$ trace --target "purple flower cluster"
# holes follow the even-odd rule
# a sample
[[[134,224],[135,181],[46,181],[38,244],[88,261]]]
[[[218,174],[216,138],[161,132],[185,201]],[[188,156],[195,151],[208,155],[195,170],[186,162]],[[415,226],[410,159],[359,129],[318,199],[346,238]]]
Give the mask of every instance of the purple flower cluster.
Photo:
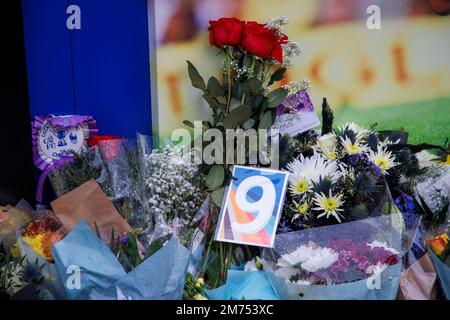
[[[338,260],[330,267],[328,273],[319,275],[322,278],[326,278],[336,284],[363,279],[367,277],[367,268],[372,265],[383,264],[392,265],[397,263],[398,261],[397,255],[390,251],[389,251],[382,247],[369,247],[367,243],[357,243],[349,239],[342,239],[338,240],[332,240],[327,247],[339,253]]]
[[[415,205],[413,197],[403,192],[401,192],[401,193],[394,201],[394,202],[400,211],[404,213],[413,213],[415,209]]]

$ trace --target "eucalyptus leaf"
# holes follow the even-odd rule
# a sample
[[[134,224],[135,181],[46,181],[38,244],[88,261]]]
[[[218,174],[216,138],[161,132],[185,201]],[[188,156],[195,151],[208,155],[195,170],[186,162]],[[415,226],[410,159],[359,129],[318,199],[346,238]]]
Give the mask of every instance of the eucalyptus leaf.
[[[262,94],[258,94],[247,98],[246,101],[249,106],[253,108],[257,108],[261,106],[261,105],[264,100],[264,96]]]
[[[187,61],[188,67],[188,72],[192,85],[193,86],[203,91],[207,90],[206,89],[206,85],[205,82],[200,74],[193,64],[189,61]]]
[[[255,77],[254,77],[247,79],[243,84],[243,89],[244,93],[249,94],[254,94],[262,90],[262,85],[259,79]]]
[[[268,108],[274,108],[276,107],[283,102],[286,97],[288,93],[284,88],[278,88],[268,93],[267,97],[268,101]]]
[[[210,189],[214,189],[219,187],[223,184],[225,176],[225,171],[223,166],[221,165],[216,165],[212,166],[208,173],[208,174],[205,179],[206,186]]]
[[[237,81],[234,82],[232,89],[232,96],[239,100],[240,100],[244,92],[243,91],[243,84],[241,82]]]
[[[241,101],[235,98],[233,96],[230,101],[230,106],[229,110],[231,111],[235,109],[240,106]]]
[[[243,60],[243,66],[247,68],[250,68],[252,63],[253,57],[250,55],[245,55],[244,59]]]
[[[258,129],[270,129],[270,128],[272,125],[274,120],[273,119],[272,111],[270,110],[264,113],[261,119],[259,124]]]
[[[287,69],[283,67],[279,69],[272,74],[270,80],[268,84],[269,86],[273,84],[274,82],[282,80]]]
[[[222,205],[224,195],[225,191],[225,187],[223,187],[219,189],[212,192],[211,195],[211,199],[216,206],[220,208]]]
[[[243,129],[247,130],[253,128],[254,125],[256,121],[254,120],[256,119],[251,118],[247,120],[242,126]]]
[[[209,104],[212,109],[215,110],[221,108],[221,106],[214,98],[209,95],[205,93],[202,97],[203,97],[205,101]]]
[[[183,120],[183,124],[189,127],[194,128],[194,125],[191,121],[187,120]]]
[[[250,107],[246,106],[240,106],[232,111],[225,117],[224,122],[224,127],[227,129],[233,129],[241,125],[247,121],[251,116],[252,114],[252,110]]]
[[[208,81],[207,88],[207,89],[211,94],[212,96],[217,97],[221,97],[225,94],[225,90],[224,89],[221,85],[219,81],[214,77],[210,77]]]

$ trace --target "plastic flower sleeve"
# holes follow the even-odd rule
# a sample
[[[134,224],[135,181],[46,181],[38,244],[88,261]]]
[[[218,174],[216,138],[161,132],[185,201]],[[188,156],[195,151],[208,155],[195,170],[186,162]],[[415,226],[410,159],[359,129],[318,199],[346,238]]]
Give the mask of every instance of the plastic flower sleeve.
[[[155,149],[150,151],[150,138],[138,134],[138,145],[140,149],[140,156],[143,180],[145,190],[143,198],[147,205],[150,214],[147,217],[148,224],[154,227],[147,227],[144,231],[144,235],[148,244],[154,241],[167,236],[173,234],[181,239],[183,234],[192,229],[191,223],[199,209],[204,201],[205,197],[202,192],[202,177],[199,173],[198,166],[192,162],[188,154],[183,154],[179,149],[172,146],[168,146],[162,149]]]
[[[407,250],[404,259],[405,270],[402,271],[400,278],[400,285],[397,297],[400,300],[432,300],[436,298],[437,290],[437,278],[436,271],[432,263],[430,255],[426,252],[426,248],[423,225],[421,225],[422,215],[414,214],[403,214],[407,228],[406,227],[407,243]]]
[[[443,290],[447,300],[450,300],[450,267],[447,265],[442,261],[430,250],[430,254],[439,278],[439,281]]]
[[[277,235],[274,249],[265,249],[262,256],[271,274],[270,278],[282,299],[293,299],[380,298],[394,298],[397,292],[401,267],[401,258],[404,252],[403,225],[398,214],[391,214],[335,225],[321,227]],[[344,289],[341,295],[339,292],[340,288]],[[352,297],[352,293],[358,294]]]
[[[126,299],[180,299],[182,295],[186,270],[189,262],[190,252],[174,238],[170,239],[164,246],[134,269],[127,274],[110,249],[91,231],[85,222],[81,221],[66,237],[55,245],[52,250],[58,270],[62,278],[69,299],[116,299],[126,297]],[[119,298],[118,292],[122,293]]]

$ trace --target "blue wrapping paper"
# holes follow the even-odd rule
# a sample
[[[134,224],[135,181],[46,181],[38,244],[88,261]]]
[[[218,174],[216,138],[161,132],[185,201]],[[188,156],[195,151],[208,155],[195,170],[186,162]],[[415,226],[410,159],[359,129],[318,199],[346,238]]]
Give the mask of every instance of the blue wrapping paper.
[[[447,300],[450,300],[450,267],[449,267],[443,262],[430,250],[430,254],[438,276],[440,283],[445,295]]]
[[[232,299],[237,300],[278,300],[278,297],[267,276],[266,272],[254,271],[244,272],[246,271],[233,270],[229,270],[226,284],[216,289],[208,290],[206,294],[209,300],[230,300]]]
[[[367,279],[342,284],[332,285],[310,285],[308,286],[289,283],[270,272],[267,273],[274,286],[279,297],[284,300],[394,300],[397,295],[402,267],[402,263],[387,267],[381,274],[380,288],[369,289],[367,283]]]
[[[180,299],[183,291],[186,270],[189,262],[190,254],[189,250],[182,246],[177,239],[173,238],[162,248],[127,274],[110,249],[94,234],[82,219],[79,224],[62,240],[54,245],[52,251],[56,265],[63,281],[69,299],[116,299],[120,298],[131,299]],[[74,288],[70,284],[75,274],[66,272],[70,266],[77,266],[80,271],[80,288]]]

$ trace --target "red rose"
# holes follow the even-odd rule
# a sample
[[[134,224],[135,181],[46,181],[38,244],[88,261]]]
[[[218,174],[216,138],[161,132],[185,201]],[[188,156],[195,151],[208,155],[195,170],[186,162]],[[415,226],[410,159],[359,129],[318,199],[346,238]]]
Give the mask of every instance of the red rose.
[[[87,139],[87,143],[91,148],[97,146],[102,153],[104,160],[109,160],[115,158],[119,155],[121,145],[125,140],[115,136],[93,136]]]
[[[249,54],[253,54],[258,56],[264,59],[271,57],[282,63],[283,59],[283,56],[281,44],[287,43],[287,36],[283,35],[280,37],[276,35],[274,31],[269,29],[263,25],[253,21],[249,21],[246,25],[244,33],[242,44],[242,48]]]
[[[119,138],[115,136],[110,136],[106,135],[104,136],[96,135],[91,137],[90,137],[87,139],[86,140],[89,147],[97,146],[98,145],[100,141],[111,140],[119,139]]]
[[[245,23],[235,18],[221,18],[218,20],[210,20],[210,26],[208,29],[210,32],[209,41],[210,39],[210,44],[216,46],[220,48],[224,46],[238,46],[241,42],[244,30]]]

